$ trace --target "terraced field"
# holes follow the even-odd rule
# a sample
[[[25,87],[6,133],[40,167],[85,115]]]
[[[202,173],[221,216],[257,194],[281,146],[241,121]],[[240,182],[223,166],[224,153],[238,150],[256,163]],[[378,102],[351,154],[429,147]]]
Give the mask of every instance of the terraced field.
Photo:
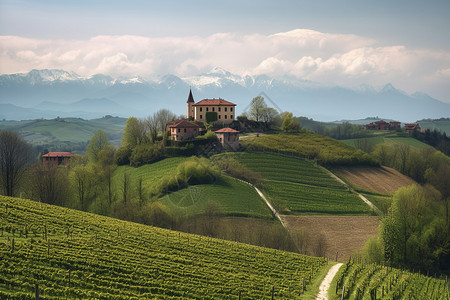
[[[34,299],[36,283],[42,299],[237,299],[241,296],[245,299],[297,299],[303,295],[303,279],[307,290],[311,289],[311,283],[327,266],[326,260],[297,254],[162,229],[119,220],[69,209],[21,199],[0,196],[0,299]]]
[[[270,199],[274,205],[281,213],[298,215],[305,214],[334,214],[365,215],[370,214],[370,208],[361,200],[344,186],[338,182],[319,166],[312,161],[296,157],[279,154],[257,152],[247,153],[228,154],[232,155],[242,163],[254,171],[261,172],[264,178],[262,185],[262,190]]]

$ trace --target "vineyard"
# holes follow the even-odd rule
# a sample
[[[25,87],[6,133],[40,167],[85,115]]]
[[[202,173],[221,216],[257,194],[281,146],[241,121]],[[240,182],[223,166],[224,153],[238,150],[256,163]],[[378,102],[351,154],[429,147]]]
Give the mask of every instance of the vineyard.
[[[366,264],[363,262],[350,261],[343,265],[333,281],[335,281],[334,288],[330,289],[329,293],[330,299],[347,299],[446,299],[450,299],[448,289],[448,282],[446,278],[442,279],[437,279],[417,273],[412,273],[398,269],[383,266],[374,264]]]
[[[307,290],[311,288],[311,283],[326,267],[326,260],[297,254],[162,229],[119,220],[83,212],[21,199],[0,196],[0,299],[34,299],[37,284],[40,296],[46,299],[59,299],[63,298],[130,299],[155,298],[162,299],[203,299],[207,298],[236,299],[259,299],[273,297],[277,299],[293,299],[302,297],[304,283]]]
[[[363,215],[370,214],[370,208],[353,193],[352,193],[344,186],[338,182],[312,161],[297,157],[280,154],[255,152],[253,153],[243,153],[235,154],[235,158],[249,168],[263,175],[262,190],[265,195],[268,196],[275,206],[281,213],[298,215],[299,214],[340,214]]]

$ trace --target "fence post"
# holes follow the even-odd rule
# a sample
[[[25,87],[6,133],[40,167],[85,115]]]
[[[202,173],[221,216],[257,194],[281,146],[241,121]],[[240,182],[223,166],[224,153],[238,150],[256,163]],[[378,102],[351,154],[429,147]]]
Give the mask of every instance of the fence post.
[[[239,300],[241,300],[241,291],[239,291]]]
[[[344,298],[345,289],[345,285],[344,284],[342,291],[341,300],[345,299]]]
[[[272,289],[272,294],[271,299],[273,300],[274,298],[274,285]]]
[[[35,284],[35,299],[38,300],[39,300],[39,289],[38,284]]]

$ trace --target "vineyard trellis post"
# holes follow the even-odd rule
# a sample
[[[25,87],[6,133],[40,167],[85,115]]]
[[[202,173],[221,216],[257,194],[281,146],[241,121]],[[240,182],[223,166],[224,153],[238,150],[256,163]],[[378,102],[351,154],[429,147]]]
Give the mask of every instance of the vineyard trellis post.
[[[274,285],[272,288],[272,292],[271,299],[274,300]]]
[[[38,284],[35,284],[35,299],[38,300],[39,300],[39,288]]]
[[[345,299],[344,298],[345,289],[345,285],[344,284],[342,291],[341,300]]]

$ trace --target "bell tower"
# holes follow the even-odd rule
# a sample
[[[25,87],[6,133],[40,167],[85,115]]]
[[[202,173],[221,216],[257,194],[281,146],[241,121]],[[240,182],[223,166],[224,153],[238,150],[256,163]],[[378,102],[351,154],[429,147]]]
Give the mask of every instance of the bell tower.
[[[187,102],[187,118],[189,119],[193,119],[194,117],[194,109],[193,104],[195,104],[195,101],[194,101],[191,89],[190,90]]]

